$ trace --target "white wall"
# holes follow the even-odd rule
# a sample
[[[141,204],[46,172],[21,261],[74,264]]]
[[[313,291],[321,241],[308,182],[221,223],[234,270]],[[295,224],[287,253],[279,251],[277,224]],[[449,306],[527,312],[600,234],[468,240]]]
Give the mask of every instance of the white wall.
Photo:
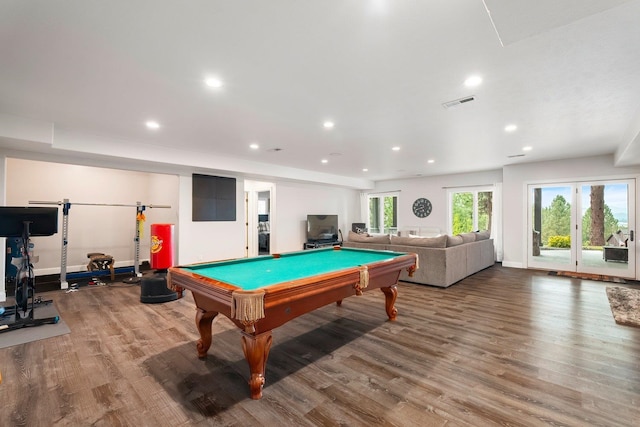
[[[506,166],[503,170],[503,198],[505,202],[503,207],[504,253],[503,265],[510,267],[526,268],[527,220],[526,210],[527,206],[527,185],[540,183],[584,181],[602,179],[637,178],[640,173],[640,167],[615,168],[612,155],[585,158],[562,160]],[[636,185],[636,212],[638,212],[638,201],[640,201],[639,185]]]
[[[200,262],[245,257],[246,231],[244,213],[244,180],[236,177],[236,221],[216,221],[192,222],[192,182],[191,175],[184,175],[179,177],[179,203],[177,235],[178,245],[178,260],[177,264],[182,265]]]
[[[174,231],[177,235],[178,229],[179,195],[179,180],[176,175],[148,174],[148,199],[139,201],[145,203],[147,202],[153,205],[167,205],[172,207],[170,209],[164,208],[148,208],[145,212],[146,220],[145,233],[141,238],[141,259],[148,259],[150,252],[150,233],[147,233],[151,224],[164,224],[162,223],[174,224]],[[174,264],[179,259],[179,249],[178,240],[175,235],[173,244],[175,257]]]
[[[398,202],[398,223],[399,229],[412,226],[425,227],[438,227],[442,233],[446,233],[447,223],[447,188],[482,186],[492,185],[503,181],[502,170],[489,171],[464,174],[457,174],[429,177],[418,177],[409,179],[378,182],[375,187],[370,193],[400,191]],[[414,215],[412,209],[413,202],[419,198],[428,198],[432,204],[432,212],[427,218],[419,218]],[[360,218],[362,222],[366,222],[366,218]]]
[[[90,203],[135,205],[138,201],[146,205],[171,205],[172,209],[145,209],[146,220],[140,243],[140,260],[149,259],[149,225],[158,222],[174,222],[177,218],[177,195],[178,181],[177,176],[156,174],[10,158],[6,161],[6,206],[30,206],[29,201],[62,201],[69,198],[70,204],[68,227],[67,262],[69,272],[85,271],[88,260],[86,254],[90,252],[105,252],[115,257],[117,267],[133,265],[135,243],[136,207],[86,206],[73,203]],[[35,255],[39,256],[39,261],[34,265],[36,275],[59,274],[61,262],[62,230],[62,206],[59,210],[59,234],[47,237],[34,237]]]
[[[306,214],[337,214],[339,218],[339,226],[343,232],[351,228],[351,222],[359,221],[359,194],[356,190],[330,186],[283,181],[275,181],[268,184],[273,188],[270,209],[271,232],[270,241],[271,253],[282,253],[301,250],[306,240]],[[179,261],[181,265],[204,261],[211,261],[245,257],[246,234],[244,198],[245,181],[237,176],[237,220],[233,222],[191,222],[191,176],[180,176],[179,244],[180,252]],[[247,190],[254,190],[255,183],[247,182]]]
[[[355,190],[337,187],[289,182],[275,182],[275,195],[272,201],[272,213],[275,220],[275,233],[272,225],[271,248],[271,253],[280,253],[301,250],[306,240],[306,219],[308,214],[338,214],[339,227],[345,238],[351,228],[351,222],[360,222],[359,192]]]

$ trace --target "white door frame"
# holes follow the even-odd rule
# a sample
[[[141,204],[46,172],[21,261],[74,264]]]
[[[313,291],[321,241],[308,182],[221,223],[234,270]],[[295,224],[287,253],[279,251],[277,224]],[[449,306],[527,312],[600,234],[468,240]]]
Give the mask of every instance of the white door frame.
[[[248,179],[245,183],[246,210],[247,214],[246,223],[247,245],[247,257],[253,257],[258,256],[259,252],[258,227],[258,193],[263,192],[270,192],[269,222],[270,226],[270,250],[273,254],[276,239],[275,202],[275,184],[270,182],[248,181]]]

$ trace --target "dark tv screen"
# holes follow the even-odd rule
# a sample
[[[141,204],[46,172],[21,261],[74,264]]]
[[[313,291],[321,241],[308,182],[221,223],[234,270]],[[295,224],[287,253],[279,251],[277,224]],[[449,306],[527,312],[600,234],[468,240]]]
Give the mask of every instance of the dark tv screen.
[[[236,221],[236,179],[232,178],[194,174],[192,176],[192,221]]]
[[[58,229],[58,207],[14,207],[0,206],[0,237],[23,237],[25,222],[29,222],[29,236],[49,236],[57,233]]]
[[[338,240],[338,215],[307,215],[307,241],[312,242],[330,242]]]

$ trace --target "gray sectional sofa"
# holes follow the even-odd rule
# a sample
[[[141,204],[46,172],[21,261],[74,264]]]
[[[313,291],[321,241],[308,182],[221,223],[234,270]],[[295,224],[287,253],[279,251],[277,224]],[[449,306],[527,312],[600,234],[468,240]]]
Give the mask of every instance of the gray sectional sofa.
[[[402,237],[391,235],[378,235],[358,234],[350,231],[347,241],[342,242],[344,247],[384,250],[399,252],[412,252],[418,254],[419,268],[410,278],[405,270],[402,273],[399,280],[441,287],[447,287],[473,274],[494,264],[495,259],[493,239],[489,238],[489,232],[482,232],[466,233],[453,236],[442,235],[437,237]]]

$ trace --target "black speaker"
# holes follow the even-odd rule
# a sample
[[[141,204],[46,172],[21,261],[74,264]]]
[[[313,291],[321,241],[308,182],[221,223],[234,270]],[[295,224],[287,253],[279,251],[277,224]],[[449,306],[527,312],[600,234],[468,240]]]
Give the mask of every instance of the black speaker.
[[[140,301],[143,303],[160,303],[173,301],[179,298],[177,292],[170,290],[167,286],[166,273],[156,273],[150,276],[145,276],[141,278],[140,286],[141,288],[141,294]]]

